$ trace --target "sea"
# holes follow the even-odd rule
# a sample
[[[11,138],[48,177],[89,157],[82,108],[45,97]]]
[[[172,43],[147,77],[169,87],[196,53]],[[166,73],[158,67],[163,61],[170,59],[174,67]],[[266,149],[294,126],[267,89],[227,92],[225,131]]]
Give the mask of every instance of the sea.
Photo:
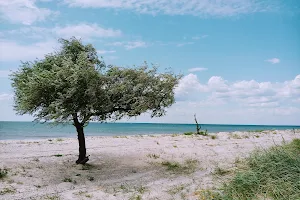
[[[178,134],[188,132],[196,131],[196,124],[179,124],[157,123],[89,123],[87,127],[84,130],[86,136],[118,136],[137,135],[160,134]],[[20,140],[31,139],[54,138],[59,138],[64,137],[73,138],[77,137],[76,128],[72,125],[54,125],[51,123],[23,122],[16,122],[0,121],[0,140]],[[300,126],[282,126],[260,125],[237,125],[205,124],[201,124],[201,129],[206,130],[210,133],[222,132],[245,131],[268,130],[300,129]]]

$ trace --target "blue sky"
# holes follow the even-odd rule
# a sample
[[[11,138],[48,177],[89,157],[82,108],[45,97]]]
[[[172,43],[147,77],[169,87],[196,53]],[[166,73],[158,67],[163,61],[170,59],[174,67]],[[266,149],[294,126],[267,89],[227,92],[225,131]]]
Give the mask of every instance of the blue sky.
[[[289,124],[300,125],[300,1],[294,0],[181,0],[88,0],[0,0],[0,111],[0,120],[32,120],[32,116],[17,116],[13,110],[13,91],[10,85],[8,74],[17,69],[21,61],[31,61],[53,51],[59,47],[56,39],[61,38],[80,37],[84,42],[93,44],[106,63],[121,66],[128,66],[139,65],[145,61],[159,65],[161,69],[171,67],[175,72],[185,74],[175,91],[177,102],[168,111],[167,115],[161,118],[151,119],[147,114],[134,119],[129,122],[148,122],[193,123],[193,114],[197,113],[200,123],[261,124]]]

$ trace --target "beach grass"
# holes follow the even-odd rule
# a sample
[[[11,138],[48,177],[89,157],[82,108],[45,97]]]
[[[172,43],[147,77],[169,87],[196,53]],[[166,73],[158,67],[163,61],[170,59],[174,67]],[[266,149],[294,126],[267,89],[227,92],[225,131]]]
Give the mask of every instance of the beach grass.
[[[257,150],[245,161],[246,167],[238,171],[230,182],[225,184],[223,190],[222,194],[215,194],[215,199],[249,200],[252,199],[276,199],[280,200],[293,199],[300,199],[300,139],[294,139],[291,143],[280,146],[278,145],[266,150]]]

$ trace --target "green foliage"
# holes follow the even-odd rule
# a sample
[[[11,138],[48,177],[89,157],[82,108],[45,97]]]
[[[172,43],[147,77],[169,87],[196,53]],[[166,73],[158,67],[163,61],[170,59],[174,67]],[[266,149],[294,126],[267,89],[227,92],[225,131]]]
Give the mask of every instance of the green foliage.
[[[63,182],[72,182],[72,179],[70,178],[65,178],[64,177]]]
[[[171,188],[167,191],[169,194],[174,195],[180,192],[185,189],[185,185],[183,184],[179,184],[181,185],[176,185]]]
[[[154,154],[148,154],[147,157],[151,158],[156,159],[160,158],[160,155]]]
[[[207,130],[203,131],[200,131],[200,128],[198,133],[192,132],[186,132],[182,134],[187,135],[189,136],[190,135],[200,135],[207,136],[208,134],[207,135]]]
[[[215,176],[216,175],[221,175],[219,176],[225,175],[229,173],[230,173],[230,171],[220,167],[221,166],[217,166],[214,171]]]
[[[194,135],[196,133],[192,132],[185,132],[184,135]]]
[[[142,200],[142,196],[138,194],[135,194],[128,199],[130,200]]]
[[[240,135],[235,133],[236,134],[231,134],[231,138],[236,139],[242,139],[244,138]]]
[[[194,172],[196,169],[198,165],[198,161],[193,159],[186,159],[184,163],[180,164],[179,162],[171,161],[163,161],[161,164],[167,168],[167,170],[171,171],[175,173],[189,174]]]
[[[11,187],[12,188],[4,188],[0,191],[0,195],[10,194],[9,193],[11,194],[16,193],[16,189]]]
[[[255,132],[260,133],[266,130],[251,130],[248,132]]]
[[[219,193],[215,191],[206,189],[202,190],[204,189],[200,190],[197,190],[195,193],[195,194],[198,198],[196,199],[203,200],[217,200],[221,199],[221,197]]]
[[[166,161],[164,161],[161,163],[162,165],[167,167],[167,170],[176,170],[180,168],[181,167],[180,163],[176,162]]]
[[[6,177],[8,172],[8,170],[4,168],[5,169],[1,169],[0,167],[0,179],[2,179]]]
[[[246,200],[255,199],[276,199],[280,200],[291,199],[300,199],[300,139],[294,139],[291,143],[281,146],[276,146],[268,150],[262,151],[257,151],[250,156],[247,160],[247,169],[239,172],[236,174],[232,181],[225,185],[224,190],[224,194],[222,195],[222,199]]]
[[[96,166],[94,166],[90,164],[86,164],[82,165],[81,171],[82,170],[90,170],[94,168]]]
[[[211,135],[211,139],[217,139],[217,135]]]
[[[44,199],[49,200],[60,200],[60,197],[58,195],[54,195],[50,196],[48,195],[44,197]]]
[[[207,130],[203,131],[201,131],[200,130],[199,135],[207,136],[208,135]]]
[[[207,135],[207,130],[203,131],[201,131],[201,127],[202,128],[200,124],[199,126],[196,116],[196,114],[194,114],[194,118],[196,125],[196,134],[199,135],[207,136],[208,134]]]
[[[181,77],[170,72],[160,73],[159,74],[156,67],[149,68],[146,62],[144,66],[137,68],[125,68],[113,66],[106,66],[105,63],[98,58],[96,49],[91,44],[85,45],[74,37],[69,40],[61,39],[62,48],[58,51],[54,53],[46,55],[43,59],[32,62],[23,62],[20,69],[11,76],[12,84],[15,94],[15,109],[18,114],[29,114],[34,115],[36,120],[41,121],[68,122],[78,118],[82,126],[87,124],[91,120],[104,121],[109,119],[114,120],[118,120],[125,116],[130,117],[137,116],[147,111],[151,111],[151,117],[161,116],[165,114],[165,109],[174,103],[174,93],[173,89]]]
[[[140,187],[136,187],[137,192],[141,193],[139,194],[144,194],[147,190],[147,188],[143,186],[138,186]]]

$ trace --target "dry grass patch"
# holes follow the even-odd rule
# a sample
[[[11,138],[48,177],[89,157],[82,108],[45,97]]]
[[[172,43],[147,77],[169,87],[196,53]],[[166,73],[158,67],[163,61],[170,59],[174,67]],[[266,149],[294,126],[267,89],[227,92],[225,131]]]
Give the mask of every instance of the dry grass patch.
[[[173,173],[184,174],[189,174],[195,172],[198,166],[198,160],[192,159],[187,159],[182,164],[178,162],[174,161],[164,161],[160,164],[165,167],[166,167],[167,170],[173,172]]]

